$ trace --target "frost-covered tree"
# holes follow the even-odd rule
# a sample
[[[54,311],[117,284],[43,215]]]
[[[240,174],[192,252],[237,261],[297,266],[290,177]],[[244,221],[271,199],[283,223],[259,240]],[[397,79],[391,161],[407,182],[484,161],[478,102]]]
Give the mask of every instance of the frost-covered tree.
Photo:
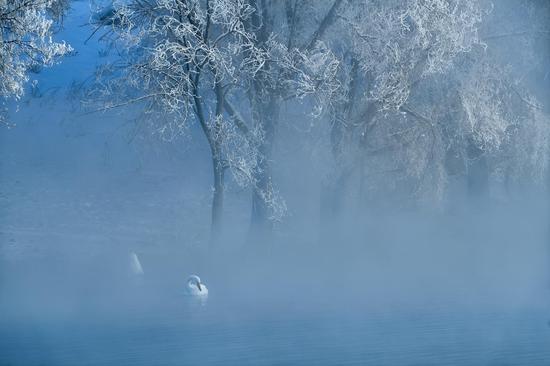
[[[526,70],[531,66],[529,54],[540,55],[530,34],[547,34],[544,22],[534,20],[542,17],[525,6],[526,20],[510,22],[497,21],[501,5],[484,0],[321,0],[291,0],[281,1],[255,0],[119,0],[96,14],[94,20],[106,33],[101,37],[113,44],[114,62],[101,66],[94,92],[105,101],[104,109],[136,103],[143,106],[153,129],[164,136],[172,137],[187,133],[192,122],[200,126],[211,152],[213,176],[212,233],[220,231],[226,171],[230,171],[236,182],[252,191],[252,228],[267,233],[273,222],[279,219],[287,208],[278,193],[272,171],[273,153],[279,124],[290,119],[286,109],[301,110],[304,121],[321,116],[330,119],[330,149],[333,163],[328,169],[324,206],[332,210],[349,194],[357,203],[378,193],[386,197],[397,192],[409,202],[441,203],[447,192],[450,180],[459,177],[467,182],[472,192],[486,190],[488,177],[500,175],[509,180],[546,170],[546,117],[528,83],[521,82],[520,68]],[[528,40],[516,51],[526,58],[514,65],[506,64],[507,54],[498,43],[502,37]],[[529,30],[513,29],[514,22],[538,24]],[[507,29],[496,29],[495,24],[507,24]]]
[[[337,207],[342,198],[338,192],[358,192],[363,199],[367,191],[384,195],[399,192],[409,199],[441,202],[446,193],[449,176],[458,173],[466,178],[472,191],[487,190],[487,184],[482,182],[505,156],[504,149],[510,149],[515,126],[522,125],[522,137],[528,139],[529,131],[539,131],[541,138],[537,140],[523,140],[523,146],[531,146],[534,150],[524,154],[525,164],[533,158],[544,156],[546,134],[541,131],[544,125],[538,104],[532,97],[525,85],[521,86],[509,71],[522,69],[507,66],[505,59],[496,57],[498,46],[487,38],[487,25],[500,4],[476,0],[409,0],[405,1],[362,1],[359,7],[343,7],[338,26],[350,29],[349,33],[336,32],[338,36],[348,34],[341,54],[344,91],[333,116],[332,137],[335,166],[327,191],[329,206]],[[523,55],[529,54],[532,48],[521,47],[513,50]],[[350,189],[350,177],[356,177],[357,190]],[[492,35],[510,33],[493,29]],[[533,172],[539,170],[530,165]]]
[[[163,118],[151,118],[153,128],[165,135],[185,134],[193,121],[199,124],[210,148],[213,172],[212,230],[214,239],[220,232],[226,168],[230,170],[237,183],[253,190],[269,208],[273,219],[280,216],[285,207],[270,184],[266,184],[259,172],[265,171],[263,167],[270,157],[266,154],[265,142],[271,139],[269,130],[263,124],[251,122],[248,116],[257,114],[256,104],[245,101],[246,96],[259,91],[257,87],[258,80],[269,80],[270,84],[284,85],[288,93],[280,96],[302,96],[313,93],[322,82],[319,76],[334,67],[329,58],[330,52],[317,45],[307,52],[281,42],[275,33],[261,39],[256,25],[259,9],[248,0],[220,0],[198,1],[168,0],[116,1],[96,14],[94,20],[100,26],[107,27],[107,32],[103,37],[113,42],[119,56],[114,63],[103,66],[98,74],[98,83],[94,89],[105,100],[104,108],[111,108],[141,101],[148,112],[160,114]]]
[[[549,149],[548,143],[550,122],[548,114],[548,97],[542,81],[547,73],[548,57],[550,50],[550,2],[535,0],[503,0],[493,5],[482,28],[481,35],[487,50],[477,58],[478,62],[472,67],[470,76],[465,77],[465,84],[470,86],[470,98],[462,97],[465,107],[477,114],[476,122],[484,128],[474,128],[478,149],[484,152],[483,157],[488,160],[486,176],[490,176],[504,185],[509,194],[513,187],[540,185],[546,180]]]
[[[56,42],[52,40],[55,22],[60,18],[68,6],[68,0],[0,0],[0,97],[4,104],[8,98],[18,99],[23,95],[25,83],[29,80],[29,69],[38,67],[52,65],[62,56],[72,51],[71,47],[64,42]]]
[[[387,1],[366,0],[359,2],[349,2],[341,8],[336,26],[337,30],[331,34],[331,43],[340,42],[342,66],[340,78],[344,87],[338,101],[339,107],[334,109],[331,138],[335,169],[328,179],[326,186],[327,204],[329,209],[337,207],[343,198],[337,191],[349,191],[350,177],[357,177],[361,195],[372,186],[387,189],[409,190],[413,196],[422,190],[422,182],[440,180],[438,176],[427,177],[426,172],[435,172],[431,168],[441,140],[436,123],[423,112],[422,103],[429,101],[423,90],[439,76],[451,74],[457,58],[480,45],[478,29],[483,13],[478,1],[427,0]],[[374,173],[380,171],[381,181],[390,181],[392,184],[378,184]]]
[[[336,20],[337,10],[343,4],[342,0],[315,1],[307,0],[293,0],[279,1],[255,0],[250,2],[255,9],[247,28],[255,35],[256,47],[271,55],[277,62],[264,63],[252,80],[248,94],[251,108],[252,123],[265,135],[259,147],[262,157],[254,173],[258,185],[254,189],[252,198],[251,229],[251,239],[264,236],[271,230],[273,222],[279,218],[278,212],[273,210],[271,199],[274,195],[274,181],[272,175],[272,151],[276,135],[277,125],[286,118],[281,111],[283,104],[290,102],[302,102],[305,107],[304,118],[308,119],[314,114],[317,118],[332,100],[340,85],[337,75],[339,63],[333,51],[323,40],[325,34]]]
[[[465,182],[467,194],[476,200],[489,198],[491,185],[504,185],[508,191],[517,182],[539,185],[545,176],[548,151],[548,119],[533,87],[533,73],[541,65],[540,57],[548,53],[540,46],[546,23],[539,20],[541,16],[532,10],[533,1],[516,1],[489,4],[479,31],[481,46],[458,57],[452,70],[446,76],[446,80],[438,80],[439,88],[450,90],[436,103],[428,104],[424,108],[439,125],[446,159],[442,164],[442,190],[447,179],[459,179]],[[539,11],[545,8],[538,6]]]

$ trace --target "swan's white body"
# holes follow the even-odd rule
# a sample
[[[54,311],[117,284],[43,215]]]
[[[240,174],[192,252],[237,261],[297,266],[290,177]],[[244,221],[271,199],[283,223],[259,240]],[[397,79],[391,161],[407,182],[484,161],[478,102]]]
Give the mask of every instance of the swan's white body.
[[[144,273],[142,266],[136,253],[131,251],[130,256],[130,269],[133,275],[143,275]]]
[[[202,283],[199,277],[195,275],[190,275],[187,281],[186,287],[186,291],[189,296],[201,297],[205,297],[208,296],[208,290],[206,286]]]

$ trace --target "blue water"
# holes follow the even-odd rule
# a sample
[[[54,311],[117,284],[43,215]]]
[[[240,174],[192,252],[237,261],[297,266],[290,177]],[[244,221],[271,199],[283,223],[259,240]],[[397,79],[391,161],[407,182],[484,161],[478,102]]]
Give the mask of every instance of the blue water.
[[[548,322],[550,311],[539,308],[473,310],[450,305],[431,308],[417,308],[361,310],[361,306],[313,306],[303,307],[284,304],[240,302],[233,298],[211,296],[205,304],[174,294],[156,301],[128,303],[112,308],[107,303],[78,312],[62,312],[45,317],[41,312],[13,313],[8,318],[5,311],[0,322],[0,365],[293,365],[297,364],[316,365],[550,365],[550,329]]]

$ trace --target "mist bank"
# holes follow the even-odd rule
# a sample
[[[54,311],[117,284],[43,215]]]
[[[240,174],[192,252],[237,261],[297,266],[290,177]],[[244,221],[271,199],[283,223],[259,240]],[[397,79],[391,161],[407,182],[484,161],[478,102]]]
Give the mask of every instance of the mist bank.
[[[183,300],[185,280],[190,273],[199,273],[211,291],[209,302],[216,304],[225,303],[231,310],[270,312],[287,311],[294,313],[313,311],[326,312],[350,310],[357,313],[390,311],[398,313],[431,308],[441,311],[516,311],[544,306],[548,300],[548,254],[546,233],[542,224],[546,219],[541,208],[531,206],[504,206],[497,210],[477,211],[466,214],[386,214],[362,219],[360,224],[351,220],[322,230],[304,227],[303,231],[280,231],[270,243],[227,242],[224,248],[206,248],[179,241],[164,241],[155,245],[122,238],[103,243],[77,241],[70,237],[59,236],[40,254],[2,260],[2,307],[7,315],[14,312],[23,318],[29,313],[46,318],[52,314],[79,318],[88,314],[99,319],[125,313],[133,309],[148,309]],[[138,253],[145,272],[144,278],[134,278],[129,271],[128,254],[130,249]]]
[[[128,145],[127,132],[109,133],[108,148],[102,142],[113,120],[106,121],[89,126],[79,138],[66,133],[71,126],[52,123],[47,127],[48,139],[39,138],[45,131],[30,123],[2,135],[11,158],[1,166],[3,186],[1,269],[3,307],[12,311],[54,312],[78,317],[87,312],[124,313],[127,306],[138,304],[158,304],[178,297],[188,274],[198,272],[212,290],[236,306],[292,309],[296,310],[360,308],[372,309],[443,306],[477,309],[531,307],[546,302],[548,294],[548,268],[547,197],[542,191],[523,189],[505,199],[499,199],[499,180],[491,181],[491,195],[483,199],[458,194],[438,205],[418,205],[399,196],[383,195],[362,201],[352,188],[346,191],[347,201],[338,209],[325,216],[321,203],[323,165],[315,165],[307,146],[297,145],[301,135],[288,133],[288,144],[274,147],[275,169],[290,214],[275,226],[272,236],[251,242],[247,230],[250,218],[249,190],[228,189],[222,238],[217,246],[210,245],[209,223],[210,171],[201,164],[209,154],[197,144],[175,154],[171,146],[160,142]],[[130,250],[139,254],[146,274],[144,287],[137,287],[127,272],[127,257]],[[42,141],[31,150],[25,148],[34,141]]]

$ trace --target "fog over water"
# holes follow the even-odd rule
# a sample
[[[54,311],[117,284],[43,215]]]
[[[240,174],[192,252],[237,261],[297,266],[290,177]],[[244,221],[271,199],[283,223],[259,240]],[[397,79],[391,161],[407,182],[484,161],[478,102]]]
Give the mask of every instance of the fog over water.
[[[27,86],[23,99],[7,101],[10,126],[0,126],[0,365],[547,365],[550,361],[550,197],[548,190],[550,65],[549,6],[543,1],[506,0],[482,12],[484,21],[469,23],[487,1],[443,1],[462,4],[460,22],[451,22],[434,0],[425,8],[443,12],[437,18],[416,8],[417,1],[343,1],[334,11],[339,15],[320,39],[325,43],[290,52],[293,43],[303,43],[333,6],[333,1],[289,1],[295,12],[317,10],[310,19],[288,20],[275,1],[260,5],[273,10],[272,42],[283,42],[264,56],[290,63],[277,66],[278,78],[296,78],[277,86],[299,91],[300,97],[279,92],[276,108],[250,96],[269,76],[246,82],[244,70],[253,62],[227,61],[227,79],[236,78],[234,89],[227,87],[225,97],[251,129],[241,137],[234,112],[216,109],[216,77],[205,76],[199,92],[211,123],[227,123],[220,149],[223,174],[221,220],[216,224],[215,142],[202,130],[198,114],[174,136],[158,133],[175,127],[162,119],[183,117],[165,100],[112,107],[92,79],[105,76],[95,68],[112,61],[135,62],[115,40],[102,38],[102,31],[84,43],[98,24],[87,24],[98,2],[72,1],[55,39],[65,40],[77,50],[57,64],[30,75],[39,87]],[[209,290],[208,297],[186,296],[187,277],[196,273]],[[395,31],[395,60],[376,40],[379,32]],[[223,3],[216,0],[211,37],[225,29]],[[423,39],[393,28],[394,12]],[[407,36],[432,58],[431,64],[406,45]],[[137,253],[144,274],[132,272],[131,253]],[[124,88],[128,100],[145,91],[132,84]],[[221,51],[238,45],[220,40],[219,62],[229,57]],[[300,30],[293,41],[284,43],[292,23]],[[399,59],[425,69],[395,69]],[[477,31],[450,37],[456,29],[472,26]],[[120,102],[121,89],[112,88],[111,102]],[[360,36],[352,37],[341,22],[346,21]],[[269,123],[279,118],[269,143]],[[392,74],[407,79],[406,86],[392,79]],[[316,87],[306,88],[304,80],[314,80]],[[339,67],[326,66],[333,57]],[[133,76],[117,69],[123,79]]]

